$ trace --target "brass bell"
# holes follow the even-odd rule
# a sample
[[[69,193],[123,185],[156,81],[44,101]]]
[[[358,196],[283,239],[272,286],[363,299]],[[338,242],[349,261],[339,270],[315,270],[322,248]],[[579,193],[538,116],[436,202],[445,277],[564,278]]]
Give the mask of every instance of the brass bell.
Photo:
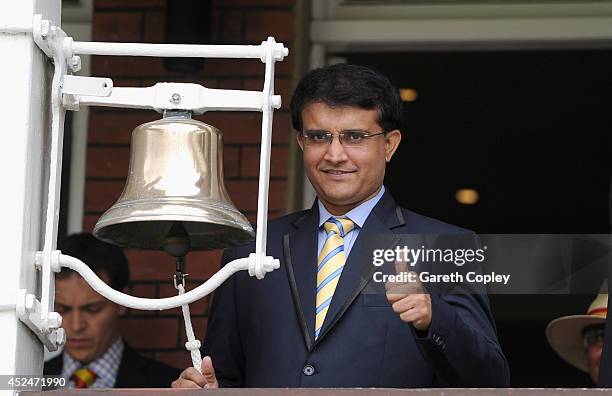
[[[181,256],[190,250],[204,250],[237,246],[252,240],[255,234],[247,219],[235,207],[231,201],[224,184],[222,151],[223,147],[221,131],[214,127],[190,118],[188,112],[175,115],[140,125],[132,133],[129,170],[124,190],[116,203],[101,216],[94,228],[93,233],[97,238],[120,246],[143,249],[164,250],[174,256]]]

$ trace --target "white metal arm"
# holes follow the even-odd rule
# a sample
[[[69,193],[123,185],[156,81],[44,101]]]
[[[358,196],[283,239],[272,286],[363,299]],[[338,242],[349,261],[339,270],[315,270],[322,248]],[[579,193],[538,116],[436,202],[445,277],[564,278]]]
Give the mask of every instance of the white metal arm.
[[[95,95],[81,95],[83,88],[79,87],[72,90],[66,89],[66,83],[63,91],[64,95],[69,94],[75,94],[79,95],[70,104],[103,106],[127,108],[149,109],[158,111],[174,109],[191,111],[198,114],[208,111],[262,111],[264,107],[268,105],[261,91],[228,90],[222,89],[210,89],[197,84],[187,83],[158,83],[154,86],[145,88],[133,87],[129,88],[121,87],[114,87],[111,94],[107,96]],[[282,98],[278,95],[273,95],[269,104],[274,108],[280,108]],[[69,82],[80,77],[66,76],[65,81]]]
[[[79,273],[93,289],[103,296],[112,301],[123,306],[135,309],[146,310],[163,310],[177,307],[191,303],[209,294],[217,288],[232,275],[241,270],[247,270],[255,267],[255,255],[251,254],[248,258],[239,258],[228,263],[204,283],[196,288],[183,294],[172,297],[156,299],[136,297],[123,293],[112,288],[100,279],[84,262],[70,256],[59,254],[59,265],[69,268]],[[263,271],[266,273],[279,268],[280,264],[278,260],[267,255],[263,261]]]
[[[137,43],[97,42],[75,42],[68,36],[64,41],[63,48],[67,58],[71,58],[75,54],[124,56],[167,57],[192,57],[215,58],[254,58],[265,62],[270,43],[265,41],[260,45],[204,45],[182,44],[159,44]],[[274,43],[272,49],[273,61],[282,61],[288,54],[288,49],[281,43]]]

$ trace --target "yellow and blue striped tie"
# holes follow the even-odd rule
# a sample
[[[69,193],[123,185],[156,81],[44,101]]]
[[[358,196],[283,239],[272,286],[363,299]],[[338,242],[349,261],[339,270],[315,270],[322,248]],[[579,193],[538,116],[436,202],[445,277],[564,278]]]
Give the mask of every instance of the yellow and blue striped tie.
[[[346,261],[346,255],[344,247],[344,237],[354,229],[355,225],[353,221],[347,218],[334,218],[332,217],[324,223],[324,228],[327,233],[327,238],[318,258],[316,303],[315,339],[318,337],[341,274]]]

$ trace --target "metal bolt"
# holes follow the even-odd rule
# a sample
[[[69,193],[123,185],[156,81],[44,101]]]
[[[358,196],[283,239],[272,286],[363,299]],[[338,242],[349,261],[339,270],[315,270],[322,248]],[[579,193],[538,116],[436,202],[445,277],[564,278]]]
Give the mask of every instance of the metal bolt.
[[[26,312],[33,312],[35,309],[35,296],[31,294],[27,294],[29,295],[26,295],[25,307],[24,307]]]
[[[181,95],[179,93],[176,93],[172,94],[170,101],[172,103],[177,104],[181,102]]]
[[[66,337],[65,332],[63,328],[60,328],[54,331],[55,337],[55,342],[57,346],[60,346],[66,343]]]
[[[73,72],[78,72],[81,68],[81,60],[79,56],[73,56],[70,60],[70,67]]]
[[[49,312],[47,319],[48,323],[48,327],[51,329],[56,329],[60,327],[61,327],[62,322],[62,318],[59,313],[55,312]]]
[[[49,20],[42,20],[41,23],[41,35],[43,38],[47,37],[50,32],[50,28],[51,28]]]

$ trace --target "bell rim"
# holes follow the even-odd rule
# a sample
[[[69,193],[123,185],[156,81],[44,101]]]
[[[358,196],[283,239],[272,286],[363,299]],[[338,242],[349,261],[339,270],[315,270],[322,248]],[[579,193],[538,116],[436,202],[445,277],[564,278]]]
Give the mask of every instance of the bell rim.
[[[213,209],[223,213],[231,213],[243,222],[236,221],[220,216],[212,216],[219,223],[250,231],[254,230],[252,226],[244,215],[232,205],[226,203],[215,199],[196,199],[181,197],[167,197],[163,198],[138,199],[127,201],[118,201],[110,208],[102,214],[96,223],[94,230],[101,228],[100,224],[109,225],[120,223],[139,221],[160,221],[191,221],[195,218],[211,219],[210,211],[205,216],[195,213],[199,210],[205,209],[209,211]],[[157,213],[149,211],[144,214],[140,215],[132,213],[126,214],[114,214],[123,210],[131,210],[148,205],[159,206],[157,205],[164,204],[164,213]],[[195,211],[189,214],[185,213],[185,208],[190,208]],[[241,225],[241,223],[249,227],[248,228]],[[139,219],[129,221],[131,219]]]
[[[153,215],[149,214],[145,216],[123,216],[123,218],[117,217],[107,220],[100,221],[104,216],[103,214],[94,227],[93,232],[95,234],[103,228],[118,224],[142,222],[166,221],[170,222],[173,221],[177,221],[199,223],[210,223],[210,221],[206,222],[202,221],[194,221],[194,216],[166,214]],[[241,230],[252,235],[253,238],[255,235],[255,231],[248,221],[244,222],[250,227],[245,227],[236,222],[227,221],[223,219],[215,223]]]
[[[253,227],[245,216],[231,204],[212,199],[188,199],[182,198],[147,199],[132,200],[128,202],[118,202],[110,208],[99,218],[94,227],[93,234],[98,238],[107,242],[124,247],[151,250],[159,250],[159,244],[156,238],[146,241],[138,237],[130,239],[129,243],[114,236],[112,231],[105,228],[113,229],[117,226],[125,225],[135,226],[139,223],[148,223],[161,222],[168,223],[178,221],[188,223],[211,224],[234,231],[235,235],[228,239],[225,245],[215,242],[212,248],[222,248],[239,246],[254,239],[256,235]],[[163,205],[163,212],[157,213],[152,209]],[[194,250],[206,250],[211,248],[194,247]],[[134,213],[140,209],[143,213]]]
[[[227,235],[223,237],[223,242],[219,242],[218,238],[208,242],[204,245],[199,245],[191,246],[190,251],[211,250],[242,246],[253,241],[256,237],[254,230],[250,231],[233,227],[225,224],[214,224],[228,230]],[[128,243],[114,238],[103,230],[108,230],[118,226],[127,224],[136,225],[139,223],[152,222],[159,222],[158,218],[143,220],[109,224],[103,227],[95,227],[92,233],[95,237],[101,240],[124,248],[148,250],[162,250],[159,241],[149,240],[145,242],[137,240],[132,240]],[[172,222],[163,219],[162,222]],[[198,222],[186,221],[192,223],[200,223]]]

